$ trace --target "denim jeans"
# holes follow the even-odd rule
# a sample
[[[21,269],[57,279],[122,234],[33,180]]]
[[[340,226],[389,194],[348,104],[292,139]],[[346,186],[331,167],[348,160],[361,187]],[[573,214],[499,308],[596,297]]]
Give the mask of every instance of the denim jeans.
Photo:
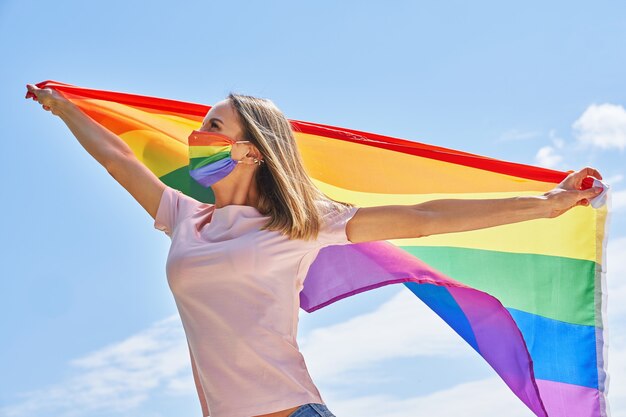
[[[336,417],[324,404],[314,403],[309,403],[301,406],[287,417]]]

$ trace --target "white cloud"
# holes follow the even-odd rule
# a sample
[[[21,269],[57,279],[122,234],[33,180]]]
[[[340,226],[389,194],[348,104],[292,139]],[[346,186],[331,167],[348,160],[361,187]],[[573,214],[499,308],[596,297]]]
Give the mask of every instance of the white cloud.
[[[606,103],[598,105],[594,104],[589,106],[579,118],[574,122],[573,127],[580,142],[604,149],[616,148],[622,150],[626,147],[626,111],[622,106]]]
[[[393,358],[423,356],[440,356],[453,357],[478,355],[470,346],[439,317],[403,285],[401,290],[388,301],[380,305],[375,311],[354,317],[344,322],[326,327],[314,329],[299,343],[303,354],[310,364],[311,372],[316,378],[336,380],[338,375],[346,371],[367,368],[378,362]]]
[[[189,356],[185,336],[177,314],[156,323],[147,329],[123,341],[101,349],[84,357],[72,361],[71,365],[77,370],[74,376],[55,385],[21,394],[24,400],[20,403],[0,408],[0,415],[7,417],[42,415],[76,416],[81,415],[88,415],[90,411],[100,411],[121,412],[135,409],[148,399],[153,391],[164,386],[166,393],[172,395],[193,392],[194,388],[188,381],[186,386],[182,380],[192,380]],[[186,379],[181,373],[188,374]]]
[[[462,384],[427,395],[404,398],[396,398],[384,395],[361,397],[347,400],[337,399],[327,395],[326,403],[331,411],[338,416],[382,417],[433,416],[439,417],[482,416],[533,417],[534,415],[510,390],[498,377],[485,379]]]
[[[535,156],[535,163],[540,166],[555,169],[563,162],[564,158],[562,154],[565,150],[565,140],[558,136],[555,129],[551,129],[548,134],[548,135],[553,145],[542,146],[537,152]]]
[[[548,168],[555,168],[564,158],[559,154],[557,154],[555,148],[551,146],[545,146],[540,148],[535,156],[535,160],[538,165]]]
[[[192,376],[188,375],[185,375],[177,378],[173,378],[168,381],[165,381],[166,385],[166,394],[173,396],[181,396],[188,395],[191,393],[195,394],[197,392],[194,381]],[[191,373],[190,366],[189,367],[189,373]]]

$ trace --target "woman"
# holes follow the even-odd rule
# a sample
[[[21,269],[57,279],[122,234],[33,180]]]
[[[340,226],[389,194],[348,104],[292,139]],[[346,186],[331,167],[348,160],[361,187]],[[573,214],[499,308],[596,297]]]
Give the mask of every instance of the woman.
[[[300,291],[308,268],[321,248],[331,245],[416,237],[478,229],[539,218],[556,217],[577,205],[586,205],[602,188],[580,190],[583,178],[591,176],[601,179],[600,172],[588,167],[570,174],[554,189],[542,195],[480,200],[443,199],[412,205],[393,205],[361,208],[331,200],[318,190],[306,174],[289,122],[270,100],[232,94],[211,108],[198,131],[191,132],[188,143],[200,146],[220,144],[228,158],[208,158],[189,172],[202,184],[211,187],[215,196],[215,204],[202,203],[166,185],[139,161],[124,141],[82,113],[77,107],[53,90],[27,85],[28,89],[43,106],[65,122],[81,144],[152,216],[156,228],[165,232],[172,240],[167,262],[167,275],[187,337],[193,373],[204,417],[285,417],[332,416],[311,379],[296,341]]]

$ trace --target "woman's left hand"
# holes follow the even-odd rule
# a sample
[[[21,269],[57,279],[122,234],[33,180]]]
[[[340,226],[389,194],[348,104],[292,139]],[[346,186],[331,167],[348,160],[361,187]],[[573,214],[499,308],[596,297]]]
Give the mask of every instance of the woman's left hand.
[[[550,212],[547,217],[557,217],[575,206],[589,206],[589,200],[598,195],[602,191],[602,187],[593,187],[583,190],[581,189],[583,180],[589,176],[602,180],[602,175],[595,169],[590,167],[586,167],[578,171],[570,173],[566,178],[553,189],[543,195],[549,201]]]

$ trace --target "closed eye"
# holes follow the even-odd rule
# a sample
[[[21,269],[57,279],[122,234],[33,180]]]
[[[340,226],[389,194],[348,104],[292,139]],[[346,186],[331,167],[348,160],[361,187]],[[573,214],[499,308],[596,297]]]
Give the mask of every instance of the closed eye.
[[[217,123],[224,123],[218,118],[210,118],[204,122],[200,130],[210,130],[214,128],[219,130],[219,124]]]

